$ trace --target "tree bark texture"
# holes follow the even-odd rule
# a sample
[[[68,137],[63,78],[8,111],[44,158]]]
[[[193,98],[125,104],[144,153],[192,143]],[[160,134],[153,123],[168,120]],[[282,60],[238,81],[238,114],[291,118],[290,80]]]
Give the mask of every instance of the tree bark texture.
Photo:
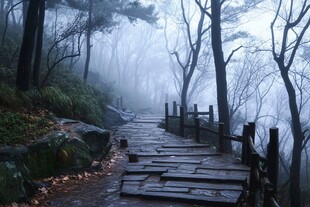
[[[230,134],[230,127],[229,112],[227,94],[226,66],[222,49],[221,28],[221,4],[220,0],[211,0],[211,15],[212,21],[211,25],[212,47],[214,56],[214,60],[216,73],[217,95],[219,122],[224,122],[224,130],[225,134]],[[230,141],[225,141],[224,146],[224,150],[231,153],[232,147]]]
[[[293,145],[292,158],[290,170],[290,198],[292,207],[300,207],[301,205],[300,179],[300,175],[301,159],[303,136],[298,109],[295,90],[289,78],[288,74],[288,70],[285,68],[280,68],[283,81],[284,81],[287,92],[289,99],[289,104],[292,120],[292,130],[294,141]]]
[[[26,18],[27,16],[28,4],[29,4],[28,0],[23,0],[23,4],[21,5],[23,5],[22,9],[23,21],[23,27],[25,27]]]
[[[3,24],[5,20],[5,16],[4,5],[5,1],[4,0],[0,0],[0,25],[2,25]]]
[[[38,88],[39,90],[40,83],[39,85],[40,73],[40,67],[42,54],[43,38],[44,28],[45,10],[45,0],[41,0],[40,3],[39,9],[38,24],[37,36],[36,49],[35,57],[34,61],[33,74],[33,80],[34,86]]]
[[[86,59],[85,63],[84,72],[83,78],[84,82],[87,82],[88,74],[89,70],[89,66],[91,51],[91,40],[92,22],[92,16],[93,4],[93,0],[89,0],[88,20],[87,32],[86,37],[86,48],[87,50],[86,55]]]
[[[27,91],[29,88],[29,81],[30,77],[31,65],[32,55],[34,47],[35,34],[37,26],[38,16],[38,9],[40,0],[31,0],[29,4],[25,25],[21,47],[19,55],[19,59],[18,63],[16,79],[16,86],[19,90],[23,91]]]

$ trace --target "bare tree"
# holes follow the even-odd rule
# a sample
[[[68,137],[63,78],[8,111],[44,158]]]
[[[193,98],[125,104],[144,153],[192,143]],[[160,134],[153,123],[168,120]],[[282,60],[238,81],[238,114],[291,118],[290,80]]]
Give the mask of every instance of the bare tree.
[[[307,0],[303,1],[301,4],[292,0],[289,3],[289,10],[282,16],[281,12],[286,9],[286,5],[284,5],[282,0],[280,0],[278,6],[275,16],[271,24],[272,48],[272,54],[274,59],[277,64],[286,89],[289,100],[289,105],[291,117],[293,140],[293,145],[292,158],[290,170],[290,201],[292,207],[301,207],[300,175],[302,147],[305,139],[302,129],[300,115],[297,102],[296,91],[292,82],[292,79],[289,74],[291,68],[297,53],[299,46],[305,43],[304,36],[309,27],[310,23],[309,13],[310,5]],[[282,23],[285,25],[281,29],[282,35],[281,39],[278,39],[275,34],[275,26]]]

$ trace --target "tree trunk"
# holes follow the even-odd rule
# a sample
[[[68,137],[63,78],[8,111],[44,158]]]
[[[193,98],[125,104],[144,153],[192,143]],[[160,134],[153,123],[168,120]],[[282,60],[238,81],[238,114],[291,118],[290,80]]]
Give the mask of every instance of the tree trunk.
[[[23,0],[22,14],[23,16],[23,26],[25,29],[25,24],[27,15],[28,7],[28,0]]]
[[[45,0],[41,0],[40,3],[38,21],[37,41],[36,46],[36,50],[34,62],[33,75],[33,80],[34,86],[38,88],[39,90],[40,83],[39,85],[40,73],[40,68],[42,52],[43,40],[44,25],[45,13]]]
[[[185,107],[184,108],[185,113],[188,109],[187,102],[187,93],[189,85],[189,81],[188,80],[184,80],[183,82],[181,94],[181,106]]]
[[[289,99],[289,104],[292,120],[292,129],[294,141],[293,146],[292,158],[290,170],[290,198],[292,207],[301,207],[301,203],[300,180],[300,173],[301,159],[303,136],[298,109],[295,90],[289,78],[287,68],[280,68],[283,81],[284,81],[287,92]]]
[[[88,73],[89,69],[89,65],[91,52],[91,42],[90,44],[91,39],[92,21],[92,16],[93,4],[93,0],[89,0],[88,20],[87,32],[86,37],[86,47],[87,51],[85,65],[84,71],[84,75],[83,77],[85,84],[87,81]]]
[[[29,77],[31,69],[31,64],[32,56],[34,45],[35,34],[37,26],[38,14],[38,9],[40,0],[34,0],[30,1],[27,13],[27,17],[26,18],[24,31],[23,38],[20,51],[17,71],[16,80],[16,85],[19,90],[26,91],[29,89]]]
[[[5,1],[3,0],[1,0],[0,3],[0,25],[2,25],[3,24],[5,20],[5,16],[4,5]]]
[[[216,73],[217,95],[218,108],[219,118],[219,122],[223,122],[225,127],[224,132],[226,134],[230,134],[230,126],[229,113],[227,95],[226,67],[226,63],[225,63],[222,49],[221,28],[221,5],[220,0],[212,0],[211,7],[212,18],[211,29],[212,46],[214,57],[215,67]],[[225,151],[231,152],[232,148],[230,141],[225,141]]]

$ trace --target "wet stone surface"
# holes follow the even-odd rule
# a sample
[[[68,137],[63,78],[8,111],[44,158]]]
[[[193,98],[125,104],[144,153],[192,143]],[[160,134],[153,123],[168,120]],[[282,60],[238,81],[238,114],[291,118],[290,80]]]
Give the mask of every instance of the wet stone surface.
[[[51,206],[56,207],[60,206],[121,207],[133,206],[140,207],[187,207],[210,206],[236,206],[242,197],[243,190],[241,181],[246,179],[249,173],[247,168],[241,165],[233,157],[226,155],[215,155],[216,151],[207,145],[201,145],[188,138],[182,138],[165,132],[163,129],[157,128],[158,123],[161,121],[161,117],[156,117],[152,116],[140,116],[130,123],[118,128],[112,137],[115,142],[112,151],[114,151],[118,156],[112,158],[114,163],[105,168],[105,173],[101,176],[89,178],[89,180],[69,183],[51,190],[54,192],[42,197],[39,201],[42,206]],[[128,163],[128,153],[136,153],[138,156],[138,162],[132,163]],[[126,138],[128,141],[128,148],[118,149],[119,140]],[[224,180],[228,175],[229,179]],[[164,156],[160,155],[168,154]]]

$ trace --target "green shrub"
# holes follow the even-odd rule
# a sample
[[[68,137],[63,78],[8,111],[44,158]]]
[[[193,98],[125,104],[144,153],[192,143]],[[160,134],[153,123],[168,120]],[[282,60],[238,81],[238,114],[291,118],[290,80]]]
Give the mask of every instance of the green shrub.
[[[35,138],[43,135],[47,133],[54,124],[54,123],[50,121],[44,117],[40,117],[32,115],[27,115],[19,113],[11,112],[0,113],[0,145],[5,145],[24,144],[31,140]]]
[[[51,87],[47,87],[42,90],[42,98],[43,102],[46,107],[57,115],[57,116],[70,117],[72,113],[71,111],[72,107],[72,103],[69,97],[65,94],[63,92],[60,88],[49,86]]]

